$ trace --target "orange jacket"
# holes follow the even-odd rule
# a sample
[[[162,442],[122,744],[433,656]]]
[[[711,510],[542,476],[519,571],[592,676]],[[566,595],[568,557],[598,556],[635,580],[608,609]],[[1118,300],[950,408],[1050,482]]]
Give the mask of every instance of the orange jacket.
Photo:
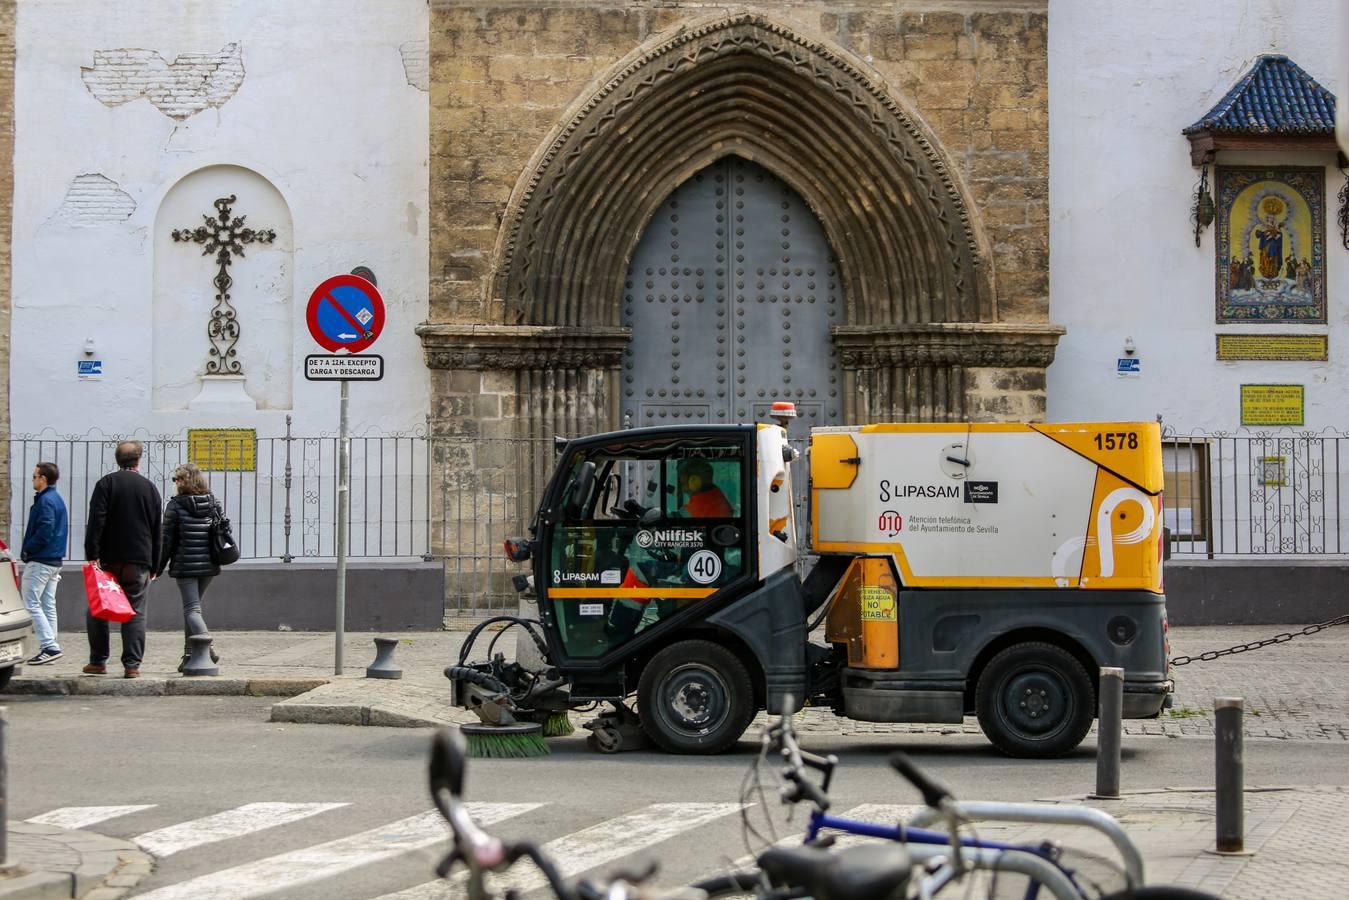
[[[693,518],[728,518],[733,516],[733,508],[724,494],[717,486],[713,485],[693,493],[681,509],[685,514]]]

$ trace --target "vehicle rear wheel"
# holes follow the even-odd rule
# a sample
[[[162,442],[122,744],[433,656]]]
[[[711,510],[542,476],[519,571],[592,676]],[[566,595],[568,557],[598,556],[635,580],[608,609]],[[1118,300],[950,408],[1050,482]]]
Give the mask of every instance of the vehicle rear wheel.
[[[720,645],[704,640],[688,640],[673,644],[657,653],[643,671],[638,688],[638,707],[643,728],[652,741],[668,752],[708,754],[721,752],[734,744],[749,725],[754,715],[753,688],[748,671],[736,656]]]
[[[0,670],[0,691],[6,690],[15,672],[15,666],[8,666]]]
[[[1021,758],[1049,758],[1061,756],[1078,746],[1089,730],[1095,714],[1095,694],[1092,681],[1078,660],[1061,647],[1041,642],[1025,642],[1006,648],[993,657],[979,677],[976,692],[976,712],[982,731],[996,747],[1008,755]]]

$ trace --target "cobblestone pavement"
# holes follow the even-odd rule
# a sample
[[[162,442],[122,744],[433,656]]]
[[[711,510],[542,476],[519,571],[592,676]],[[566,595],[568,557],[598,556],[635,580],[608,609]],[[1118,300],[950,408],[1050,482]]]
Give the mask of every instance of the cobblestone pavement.
[[[1085,803],[1111,814],[1122,824],[1145,858],[1147,884],[1179,885],[1205,891],[1229,900],[1267,900],[1281,896],[1301,898],[1343,898],[1344,867],[1337,844],[1349,823],[1349,791],[1341,787],[1248,790],[1244,796],[1246,855],[1218,855],[1213,852],[1215,836],[1214,793],[1205,791],[1173,790],[1127,793],[1118,801],[1091,800]],[[1058,827],[984,824],[977,827],[980,837],[1012,841],[1055,839],[1071,854],[1085,852],[1089,859],[1119,860],[1109,843],[1094,832]],[[1086,865],[1088,875],[1108,872],[1103,866]],[[1005,896],[1019,896],[1010,884]],[[1079,798],[1066,798],[1059,802],[1080,803]]]
[[[1236,696],[1245,699],[1244,731],[1247,738],[1316,741],[1349,741],[1349,624],[1285,643],[1205,662],[1196,662],[1171,670],[1176,687],[1174,706],[1154,720],[1129,720],[1124,723],[1125,734],[1172,737],[1213,737],[1213,697]],[[1171,631],[1172,656],[1193,655],[1296,630],[1301,626],[1179,627]],[[968,716],[962,725],[913,725],[853,722],[835,717],[827,711],[811,709],[801,719],[799,730],[846,734],[923,733],[979,733],[977,721]]]
[[[1248,738],[1311,741],[1349,741],[1349,625],[1266,648],[1177,668],[1171,671],[1176,683],[1175,705],[1158,719],[1126,721],[1125,734],[1172,737],[1212,737],[1214,696],[1240,696],[1246,700],[1245,733]],[[364,678],[364,667],[374,660],[373,634],[349,633],[344,644],[345,676],[333,679],[333,634],[281,632],[220,632],[221,679],[327,678],[335,681],[307,700],[311,706],[320,700],[355,708],[341,711],[341,715],[383,724],[429,724],[457,720],[454,710],[439,708],[449,697],[442,669],[457,659],[465,632],[419,632],[404,634],[394,658],[405,674],[401,681],[381,682]],[[800,730],[845,735],[907,733],[979,733],[977,722],[968,717],[962,725],[916,725],[856,722],[837,718],[826,710],[810,709],[800,718]],[[1297,629],[1287,626],[1174,628],[1171,633],[1172,656],[1193,655]],[[144,677],[181,680],[175,673],[180,645],[177,633],[155,631],[149,635],[147,657],[141,672]],[[68,654],[55,664],[27,668],[19,680],[77,675],[83,662],[84,634],[72,633],[61,637]],[[502,632],[495,650],[513,658],[515,628]],[[485,659],[495,632],[483,632],[470,658]],[[377,707],[384,710],[385,718],[360,711]]]

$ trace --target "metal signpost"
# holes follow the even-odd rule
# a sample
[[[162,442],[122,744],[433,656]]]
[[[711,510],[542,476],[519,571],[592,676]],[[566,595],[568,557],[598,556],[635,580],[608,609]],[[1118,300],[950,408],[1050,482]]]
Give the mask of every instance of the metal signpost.
[[[343,645],[345,634],[346,574],[348,534],[350,449],[348,420],[350,380],[380,380],[383,376],[383,358],[375,355],[358,355],[374,343],[384,328],[385,309],[369,269],[360,268],[366,277],[354,274],[334,276],[321,283],[312,293],[307,306],[306,319],[312,337],[329,355],[309,355],[305,362],[305,375],[308,380],[336,380],[340,381],[338,475],[336,527],[337,578],[335,620],[335,675],[343,674]]]

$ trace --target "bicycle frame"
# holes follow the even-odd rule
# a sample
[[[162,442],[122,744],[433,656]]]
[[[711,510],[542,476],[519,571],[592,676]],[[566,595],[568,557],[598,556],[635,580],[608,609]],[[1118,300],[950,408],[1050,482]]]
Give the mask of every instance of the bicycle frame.
[[[1058,898],[1076,898],[1082,895],[1068,872],[1040,846],[974,838],[961,838],[962,855],[969,857],[981,869],[1013,871],[1030,877],[1025,900],[1035,900],[1042,885]],[[1098,810],[1048,809],[1026,804],[994,803],[956,804],[962,818],[1079,825],[1100,831],[1114,843],[1124,861],[1126,874],[1132,885],[1142,885],[1142,860],[1117,823]],[[823,830],[830,829],[854,835],[908,843],[915,862],[946,858],[951,840],[951,834],[921,827],[939,814],[936,810],[922,809],[915,817],[916,826],[884,825],[837,817],[812,809],[805,839],[807,843],[815,841]],[[947,861],[933,874],[927,887],[938,891],[961,874]]]

